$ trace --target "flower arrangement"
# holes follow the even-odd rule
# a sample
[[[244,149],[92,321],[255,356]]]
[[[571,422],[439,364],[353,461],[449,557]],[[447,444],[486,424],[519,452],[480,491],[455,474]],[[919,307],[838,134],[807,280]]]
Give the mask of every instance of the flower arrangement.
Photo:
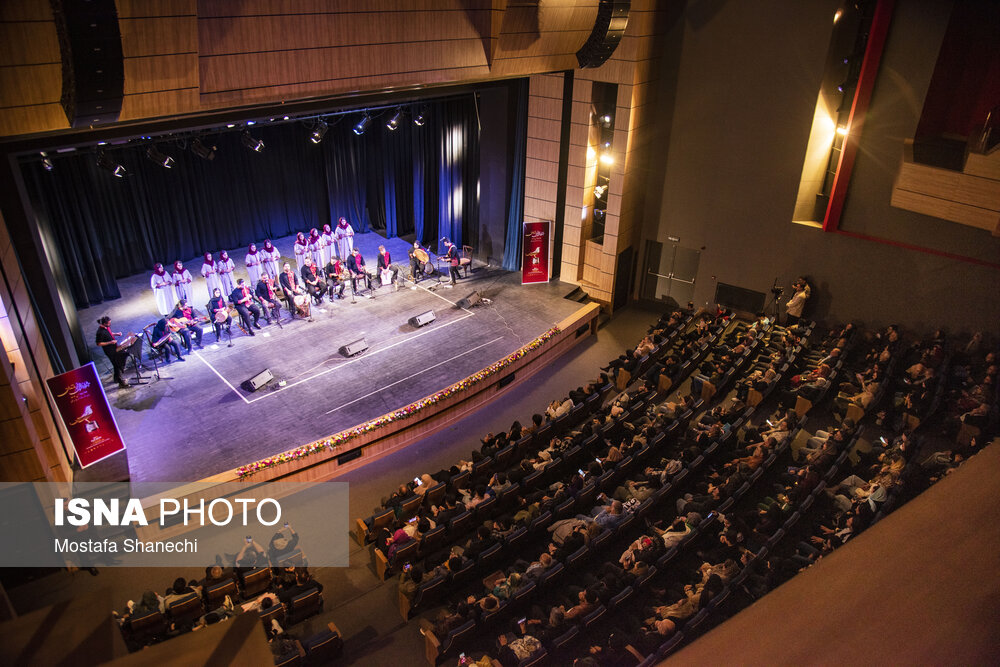
[[[550,329],[524,346],[488,367],[432,395],[347,430],[343,431],[323,440],[317,441],[237,468],[236,473],[238,479],[245,479],[257,472],[282,464],[292,462],[323,451],[334,451],[353,439],[402,419],[408,418],[441,401],[484,381],[509,366],[529,353],[540,348],[561,331],[557,326]]]

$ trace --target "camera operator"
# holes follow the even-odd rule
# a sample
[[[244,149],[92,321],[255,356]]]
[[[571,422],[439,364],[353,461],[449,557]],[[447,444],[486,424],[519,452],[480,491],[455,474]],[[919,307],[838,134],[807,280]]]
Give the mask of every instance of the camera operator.
[[[810,296],[811,290],[805,278],[799,276],[792,284],[793,295],[786,304],[786,326],[791,326],[798,323],[802,315],[806,302]]]

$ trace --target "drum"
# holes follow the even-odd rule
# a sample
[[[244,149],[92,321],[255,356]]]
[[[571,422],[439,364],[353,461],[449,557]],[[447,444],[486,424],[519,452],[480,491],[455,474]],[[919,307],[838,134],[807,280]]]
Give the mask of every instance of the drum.
[[[305,294],[298,294],[293,296],[293,302],[297,312],[304,317],[309,317],[309,297]]]
[[[223,324],[227,321],[230,316],[227,309],[220,309],[215,312],[214,320],[216,324]]]
[[[426,276],[430,276],[435,274],[436,270],[433,264],[429,261],[423,264],[423,274]]]
[[[418,248],[414,250],[414,256],[423,264],[428,264],[430,261],[430,257],[427,251],[422,248]]]

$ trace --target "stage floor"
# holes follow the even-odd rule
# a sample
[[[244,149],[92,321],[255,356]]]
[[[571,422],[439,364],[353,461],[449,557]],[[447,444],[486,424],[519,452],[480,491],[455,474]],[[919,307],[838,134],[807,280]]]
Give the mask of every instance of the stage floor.
[[[391,411],[441,389],[485,367],[521,347],[579,308],[578,303],[561,298],[574,288],[565,284],[521,286],[519,275],[479,266],[452,290],[428,278],[415,289],[382,287],[373,299],[349,297],[313,309],[314,322],[291,320],[283,312],[282,329],[268,324],[254,337],[243,335],[234,324],[231,349],[224,338],[216,344],[210,326],[205,329],[204,348],[160,368],[160,380],[148,370],[149,383],[121,390],[110,380],[110,365],[95,345],[91,345],[119,427],[126,443],[129,475],[133,482],[197,480],[314,441]],[[115,331],[137,331],[156,318],[147,277],[139,276],[119,282],[123,298],[79,312],[83,324],[109,314]],[[394,257],[406,259],[406,242],[369,233],[355,238],[369,265],[373,267],[378,243],[385,243]],[[255,393],[246,392],[240,384],[266,367],[276,379]],[[462,310],[454,303],[476,289],[494,303]],[[338,353],[340,346],[363,337],[370,347],[364,353],[347,359]],[[410,316],[433,309],[437,319],[418,330],[407,323]],[[196,280],[195,295],[204,290],[203,281]],[[278,249],[290,248],[290,239],[282,239]]]

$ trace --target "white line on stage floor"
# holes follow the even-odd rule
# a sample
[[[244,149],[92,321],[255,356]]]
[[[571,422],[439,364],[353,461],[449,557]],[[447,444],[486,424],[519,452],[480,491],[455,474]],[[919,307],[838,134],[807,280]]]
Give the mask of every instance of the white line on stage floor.
[[[328,411],[324,414],[330,414],[364,399],[379,393],[390,387],[423,374],[427,371],[455,360],[465,355],[503,339],[502,335],[492,340],[460,353],[448,359],[428,367],[422,369],[418,372],[389,384],[385,385],[374,391]]]
[[[457,303],[452,301],[437,293],[436,289],[440,286],[447,284],[448,283],[438,282],[435,285],[434,289],[428,288],[423,286],[418,283],[415,283],[415,287],[417,287],[437,297],[454,306],[458,307]],[[466,308],[462,308],[465,312],[471,314],[470,310]]]
[[[241,393],[227,380],[203,357],[196,351],[192,352],[197,356],[235,393],[246,403],[250,404],[276,395],[293,387],[372,356],[386,351],[404,343],[407,343],[418,337],[431,333],[474,316],[475,314],[467,311],[466,315],[436,327],[431,328],[403,339],[385,347],[342,362],[336,366],[278,389],[259,396],[251,400],[247,398]]]

